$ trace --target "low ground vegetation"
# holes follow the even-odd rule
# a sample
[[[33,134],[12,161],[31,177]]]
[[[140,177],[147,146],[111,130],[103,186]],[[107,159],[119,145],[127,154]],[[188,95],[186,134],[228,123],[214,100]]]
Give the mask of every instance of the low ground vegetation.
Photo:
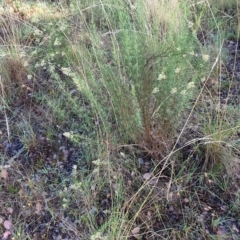
[[[53,1],[1,0],[0,19],[0,169],[1,176],[0,193],[0,231],[2,239],[51,239],[55,240],[68,239],[103,240],[134,239],[240,239],[240,151],[239,141],[240,127],[239,117],[240,55],[239,37],[240,27],[239,1],[208,0],[204,1],[156,0]]]

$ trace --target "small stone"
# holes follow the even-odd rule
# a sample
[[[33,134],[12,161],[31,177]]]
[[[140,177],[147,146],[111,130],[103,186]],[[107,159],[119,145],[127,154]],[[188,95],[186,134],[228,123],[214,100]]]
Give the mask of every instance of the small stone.
[[[142,164],[143,166],[144,162],[143,158],[138,158],[138,161],[141,166]]]

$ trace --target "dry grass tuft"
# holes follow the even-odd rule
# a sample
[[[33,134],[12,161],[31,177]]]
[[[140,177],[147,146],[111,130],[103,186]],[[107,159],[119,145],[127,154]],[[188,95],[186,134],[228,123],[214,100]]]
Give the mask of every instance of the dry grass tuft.
[[[20,58],[6,57],[0,61],[0,69],[2,74],[1,83],[2,93],[10,102],[14,100],[16,97],[21,100],[25,100],[24,99],[29,88],[26,84],[27,84],[27,70],[23,62]]]

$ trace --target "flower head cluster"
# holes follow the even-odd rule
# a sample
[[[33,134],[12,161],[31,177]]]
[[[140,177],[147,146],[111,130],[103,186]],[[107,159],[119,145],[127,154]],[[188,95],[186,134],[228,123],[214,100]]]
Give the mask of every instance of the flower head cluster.
[[[204,62],[208,62],[209,58],[209,55],[202,55],[202,59]]]
[[[101,232],[98,232],[93,235],[91,235],[90,240],[107,240],[108,238],[108,236],[103,236]]]
[[[173,89],[172,87],[171,94],[173,94],[177,92],[177,88],[175,86]]]
[[[188,21],[188,28],[192,28],[194,24],[192,23],[194,22]]]
[[[187,89],[190,89],[195,87],[194,82],[189,82],[187,86]]]
[[[28,61],[24,61],[23,65],[25,66],[23,67],[28,67],[29,66],[29,62]]]
[[[36,28],[34,30],[34,35],[37,36],[41,36],[42,35],[42,31]]]
[[[67,25],[63,23],[62,23],[59,29],[62,31],[65,31],[67,29]]]
[[[54,46],[60,46],[61,44],[60,40],[57,38],[56,38],[54,42]]]
[[[175,71],[175,73],[180,73],[181,69],[182,68],[176,68]]]
[[[155,87],[152,92],[154,94],[158,93],[159,92],[159,88]]]
[[[187,92],[185,88],[184,90],[181,91],[181,95],[185,96]]]
[[[40,64],[40,66],[45,66],[46,64],[45,60],[43,59]]]
[[[163,79],[166,79],[166,76],[163,72],[159,74],[158,79],[159,81]]]
[[[68,76],[72,76],[71,75],[72,72],[70,68],[66,68],[62,67],[61,69],[64,74]]]
[[[97,165],[97,166],[109,164],[105,161],[103,161],[99,159],[92,161],[92,163],[96,165]]]
[[[75,183],[71,185],[70,184],[70,189],[77,191],[77,190],[81,190],[82,188],[82,183],[80,182],[76,182],[78,183]]]

